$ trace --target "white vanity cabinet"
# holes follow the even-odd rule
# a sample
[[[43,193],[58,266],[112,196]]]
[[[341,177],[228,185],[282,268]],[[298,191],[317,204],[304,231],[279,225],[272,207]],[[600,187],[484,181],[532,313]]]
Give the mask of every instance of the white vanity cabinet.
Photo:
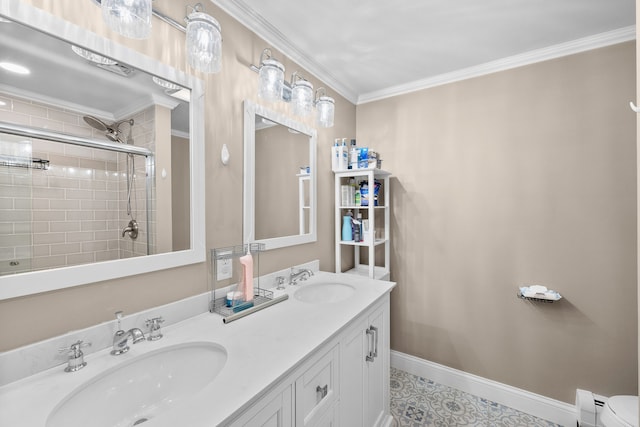
[[[317,349],[303,361],[300,367],[288,376],[229,425],[233,427],[285,427],[289,426],[304,427],[379,427],[391,425],[389,402],[389,295],[387,292],[378,302],[355,318],[335,337]]]
[[[387,425],[389,420],[389,360],[390,356],[389,345],[389,308],[387,295],[386,301],[376,306],[365,315],[360,318],[343,333],[341,341],[340,385],[341,389],[341,406],[340,421],[344,426],[373,427]]]

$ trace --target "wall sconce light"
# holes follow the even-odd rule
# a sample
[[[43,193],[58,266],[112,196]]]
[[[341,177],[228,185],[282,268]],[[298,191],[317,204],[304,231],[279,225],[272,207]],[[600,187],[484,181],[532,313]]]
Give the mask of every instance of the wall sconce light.
[[[189,64],[196,69],[208,73],[216,73],[220,71],[221,67],[222,38],[220,25],[213,17],[205,13],[202,4],[198,3],[193,8],[193,10],[186,19],[187,23],[186,32],[186,46]]]
[[[192,11],[183,19],[188,23],[186,27],[159,11],[152,8],[152,0],[93,0],[101,5],[104,20],[111,29],[126,37],[137,39],[144,39],[149,37],[151,28],[151,15],[155,16],[161,20],[186,34],[186,48],[189,65],[195,69],[207,73],[217,73],[221,70],[222,47],[221,27],[213,17],[205,13],[203,5],[199,3],[192,7]]]
[[[284,84],[284,73],[285,69],[282,63],[273,58],[270,49],[266,47],[263,51],[260,58],[260,68],[254,66],[257,70],[259,75],[258,96],[270,102],[282,101]]]
[[[314,104],[315,104],[317,111],[317,123],[321,126],[326,128],[334,126],[335,106],[335,101],[332,97],[326,96],[325,89],[320,87],[316,92]]]
[[[145,39],[149,37],[151,29],[152,0],[101,0],[103,20],[113,30],[126,37],[137,39]]]
[[[291,81],[291,101],[294,114],[304,117],[309,115],[311,113],[313,105],[313,85],[303,77],[296,71],[292,74]]]
[[[316,91],[315,100],[313,96],[313,85],[297,71],[292,74],[290,83],[284,80],[284,66],[272,57],[271,50],[267,48],[262,51],[259,67],[253,64],[249,65],[250,69],[259,74],[258,96],[271,102],[280,101],[291,102],[293,113],[303,117],[310,114],[315,105],[317,112],[317,123],[323,127],[334,127],[335,105],[334,99],[326,95],[324,87]]]

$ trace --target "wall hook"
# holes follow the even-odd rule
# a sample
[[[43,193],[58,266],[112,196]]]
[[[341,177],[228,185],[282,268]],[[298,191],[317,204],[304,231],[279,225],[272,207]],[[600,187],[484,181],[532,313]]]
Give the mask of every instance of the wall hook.
[[[638,107],[631,101],[629,104],[631,109],[635,112],[638,113],[640,113],[640,108]]]

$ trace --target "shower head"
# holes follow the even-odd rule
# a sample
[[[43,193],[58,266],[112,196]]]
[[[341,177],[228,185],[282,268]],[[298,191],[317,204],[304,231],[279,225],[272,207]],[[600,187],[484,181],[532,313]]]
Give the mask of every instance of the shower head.
[[[99,119],[93,116],[87,115],[83,117],[84,121],[90,126],[100,131],[107,131],[109,127],[108,126],[108,125]]]

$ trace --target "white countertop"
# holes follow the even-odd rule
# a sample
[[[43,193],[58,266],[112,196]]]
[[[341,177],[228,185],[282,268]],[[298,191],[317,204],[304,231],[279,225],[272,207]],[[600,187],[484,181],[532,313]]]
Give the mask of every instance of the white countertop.
[[[62,365],[0,387],[0,426],[15,426],[44,427],[48,416],[60,401],[77,387],[104,371],[142,354],[172,345],[195,341],[216,342],[227,350],[227,362],[218,376],[205,388],[186,402],[176,403],[174,408],[144,423],[145,427],[182,425],[191,427],[219,425],[242,412],[273,385],[289,373],[324,343],[333,337],[358,315],[394,288],[394,283],[373,280],[355,275],[318,272],[314,277],[295,286],[286,286],[289,299],[225,325],[218,314],[204,313],[163,329],[164,338],[153,342],[148,341],[133,345],[128,353],[118,356],[111,356],[108,348],[84,357],[87,367],[75,373],[65,373]],[[308,284],[333,281],[351,284],[356,290],[352,296],[342,301],[329,304],[312,304],[299,301],[292,296],[295,290]]]

